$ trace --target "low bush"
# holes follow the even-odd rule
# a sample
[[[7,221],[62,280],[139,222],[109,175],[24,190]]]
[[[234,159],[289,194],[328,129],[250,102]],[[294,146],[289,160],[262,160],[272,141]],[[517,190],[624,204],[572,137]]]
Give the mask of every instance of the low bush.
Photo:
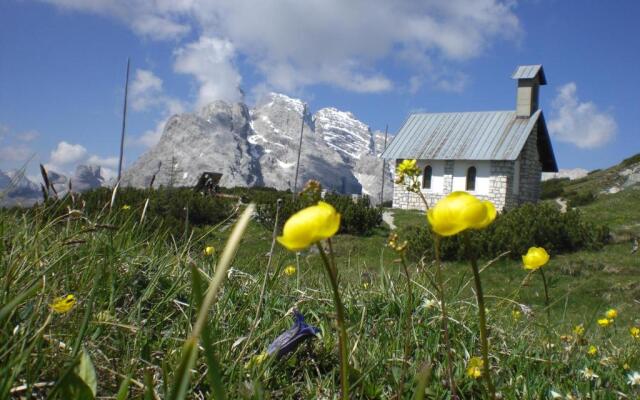
[[[576,251],[582,249],[598,249],[609,241],[609,231],[607,227],[595,225],[584,220],[578,210],[571,210],[563,214],[553,206],[546,204],[527,204],[498,215],[494,223],[484,230],[471,232],[473,251],[482,258],[489,259],[495,257],[504,252],[509,251],[512,258],[517,259],[532,246],[542,246],[552,254]],[[425,256],[430,259],[434,259],[433,248],[434,237],[428,226],[407,228],[400,234],[409,241],[408,254],[414,260]],[[441,245],[441,256],[443,260],[461,260],[465,259],[462,235],[443,239]]]
[[[591,203],[596,200],[596,196],[593,192],[588,191],[584,192],[570,192],[565,194],[565,199],[566,197],[568,207],[572,208],[586,205]]]
[[[566,185],[570,182],[570,178],[554,178],[541,182],[541,199],[554,199],[558,197],[562,197],[564,193],[564,189]]]
[[[346,195],[332,194],[327,194],[323,200],[334,206],[341,215],[341,220],[340,233],[345,233],[357,235],[366,235],[371,233],[373,229],[381,224],[382,220],[382,210],[371,205],[369,198],[365,196],[354,199],[350,196]],[[304,208],[314,204],[320,199],[316,196],[312,196],[304,195],[293,198],[290,195],[278,197],[282,200],[278,224],[280,230],[288,218],[296,212]],[[257,213],[257,220],[267,228],[272,229],[275,222],[276,211],[277,207],[276,200],[269,203],[258,204]]]

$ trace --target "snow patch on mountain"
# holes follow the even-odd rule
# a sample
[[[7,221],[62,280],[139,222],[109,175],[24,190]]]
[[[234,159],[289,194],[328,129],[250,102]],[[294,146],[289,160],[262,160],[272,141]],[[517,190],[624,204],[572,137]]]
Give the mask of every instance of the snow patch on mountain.
[[[321,134],[327,144],[341,154],[348,163],[358,159],[364,154],[372,154],[374,150],[374,142],[372,134],[368,126],[362,122],[356,119],[354,115],[350,112],[341,111],[331,107],[321,109],[314,114],[314,120],[317,133]]]

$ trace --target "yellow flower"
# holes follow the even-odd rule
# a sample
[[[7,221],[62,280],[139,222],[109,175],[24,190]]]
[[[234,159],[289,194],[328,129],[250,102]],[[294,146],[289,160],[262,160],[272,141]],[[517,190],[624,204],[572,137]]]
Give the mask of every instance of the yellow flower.
[[[215,248],[212,246],[206,246],[204,250],[204,255],[207,256],[212,256],[215,252]]]
[[[590,345],[588,349],[587,354],[591,356],[595,356],[597,354],[598,350],[596,346],[594,345]]]
[[[472,195],[465,192],[453,192],[441,200],[432,208],[427,211],[427,218],[433,231],[442,236],[451,236],[461,232],[467,229],[481,229],[489,225],[496,218],[496,211],[494,205],[489,201],[482,201]]]
[[[292,275],[296,274],[296,267],[293,265],[287,265],[289,266],[285,267],[284,271],[283,271],[285,275],[290,276],[294,276]]]
[[[524,264],[524,268],[528,270],[537,270],[548,262],[549,256],[545,249],[541,247],[532,247],[528,250],[527,254],[522,256],[522,260]]]
[[[640,328],[638,327],[631,327],[630,329],[630,333],[632,337],[636,339],[640,339]]]
[[[521,319],[522,313],[518,310],[513,310],[512,312],[512,316],[515,321],[517,321]]]
[[[417,173],[419,173],[419,169],[418,169],[416,164],[418,160],[414,160],[408,159],[407,160],[403,160],[398,166],[396,170],[399,175],[413,175]]]
[[[126,205],[126,204],[122,206],[122,210],[126,210],[125,211],[130,209],[131,207],[130,205]]]
[[[340,226],[340,214],[328,203],[321,201],[317,205],[308,207],[296,213],[289,218],[285,224],[283,230],[283,235],[277,238],[278,242],[288,249],[294,251],[302,250],[319,241],[325,239],[332,237],[338,230]]]
[[[73,308],[76,303],[76,297],[72,294],[68,294],[68,295],[56,298],[49,306],[53,312],[62,314],[68,312]]]
[[[258,354],[251,357],[247,363],[245,364],[245,368],[248,369],[254,366],[255,365],[259,365],[265,361],[268,357],[268,354],[265,352]]]
[[[576,325],[573,329],[573,333],[577,336],[581,336],[584,335],[585,329],[583,324],[578,324],[580,325]]]
[[[615,319],[618,315],[618,313],[616,309],[609,309],[605,314],[608,319]]]
[[[476,379],[481,377],[482,375],[482,370],[484,366],[484,361],[479,357],[472,357],[469,361],[467,365],[467,369],[466,372],[468,377]]]
[[[613,322],[613,320],[607,318],[603,318],[597,320],[598,325],[604,328],[605,328],[612,324]]]

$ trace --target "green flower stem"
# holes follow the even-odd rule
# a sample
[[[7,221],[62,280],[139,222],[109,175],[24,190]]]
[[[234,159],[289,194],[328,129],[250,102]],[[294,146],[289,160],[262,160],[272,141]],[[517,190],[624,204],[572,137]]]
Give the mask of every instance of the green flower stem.
[[[491,398],[495,400],[496,399],[495,390],[490,373],[490,366],[488,356],[488,344],[485,306],[483,293],[476,256],[472,253],[470,240],[468,232],[464,232],[464,237],[466,252],[472,268],[475,284],[478,310],[480,329],[480,334],[481,348],[483,363],[483,373]]]
[[[549,329],[550,327],[551,322],[550,309],[550,305],[548,291],[548,287],[545,275],[543,271],[542,266],[539,270],[542,278],[544,288],[545,296],[545,305],[547,316],[547,322]]]
[[[410,343],[411,335],[412,318],[411,318],[414,301],[411,278],[404,253],[403,251],[401,254],[401,262],[407,282],[407,287],[408,297],[405,308],[405,313],[404,336],[405,340],[404,347],[404,362],[402,367],[397,399],[401,399],[404,389],[404,382],[409,358],[411,351],[411,347]]]
[[[447,373],[450,387],[453,399],[457,397],[457,391],[453,375],[452,367],[453,363],[452,359],[451,348],[448,325],[448,318],[446,308],[444,284],[440,255],[440,236],[436,234],[434,245],[435,249],[436,267],[437,265],[436,271],[437,289],[439,293],[440,306],[442,315],[442,328],[446,350],[447,362]]]
[[[335,308],[336,308],[338,329],[339,329],[340,368],[341,384],[342,393],[340,397],[344,400],[349,400],[349,383],[347,339],[347,334],[345,325],[344,310],[338,289],[337,274],[327,255],[322,247],[321,243],[316,243],[316,244],[323,261],[330,283],[332,289]]]

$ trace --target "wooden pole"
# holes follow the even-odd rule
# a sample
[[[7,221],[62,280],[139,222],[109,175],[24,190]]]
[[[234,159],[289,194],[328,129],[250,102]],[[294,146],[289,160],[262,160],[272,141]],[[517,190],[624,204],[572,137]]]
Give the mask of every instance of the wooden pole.
[[[385,173],[386,163],[384,158],[383,157],[382,175],[381,186],[380,203],[381,207],[384,200],[383,199],[384,188],[385,178]],[[386,150],[388,133],[388,123],[385,128],[385,139],[384,143],[383,152]]]
[[[122,126],[120,147],[119,162],[117,181],[119,182],[121,178],[123,159],[123,155],[125,134],[126,122],[127,104],[128,86],[130,66],[130,57],[127,60],[127,65],[125,85],[124,101],[123,112]]]
[[[306,103],[303,107],[301,122],[299,145],[297,157],[296,168],[294,182],[294,187],[292,195],[292,199],[293,197],[294,199],[297,192],[297,188],[299,169],[300,160],[303,136],[304,126],[304,118],[306,111]]]

